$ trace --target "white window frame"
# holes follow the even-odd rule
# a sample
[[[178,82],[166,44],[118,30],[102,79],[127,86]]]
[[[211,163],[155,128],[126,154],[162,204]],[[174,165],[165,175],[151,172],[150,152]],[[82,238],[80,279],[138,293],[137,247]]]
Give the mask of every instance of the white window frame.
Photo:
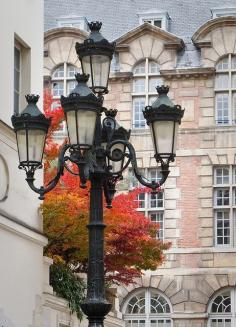
[[[132,95],[132,113],[133,111],[132,118],[132,129],[137,130],[144,129],[148,129],[148,127],[143,116],[142,112],[140,112],[141,116],[142,119],[139,120],[141,125],[135,126],[138,122],[135,118],[135,113],[136,113],[134,105],[135,105],[135,100],[140,99],[144,100],[144,105],[143,109],[148,105],[152,103],[156,98],[157,96],[157,92],[153,90],[154,91],[149,91],[149,87],[151,79],[154,78],[158,79],[161,81],[157,84],[163,84],[163,80],[160,74],[159,65],[158,63],[151,59],[147,58],[144,59],[144,60],[136,64],[133,69],[133,81],[141,79],[144,81],[144,88],[142,92],[135,92],[134,86],[135,84],[134,82],[132,87],[133,87],[131,95]],[[149,65],[151,62],[155,62],[157,64],[158,68],[158,72],[153,73],[149,72]],[[136,67],[140,65],[140,64],[144,63],[144,73],[135,73],[135,71]],[[144,126],[142,126],[141,122],[143,122],[144,120]]]
[[[88,21],[87,21],[86,17],[79,16],[76,16],[72,17],[61,17],[57,19],[57,23],[58,27],[75,27],[84,30],[88,31]]]
[[[231,319],[231,327],[236,327],[236,288],[226,288],[223,290],[221,289],[220,291],[216,293],[216,294],[212,299],[209,304],[208,308],[208,312],[209,316],[207,327],[211,327],[213,326],[211,322],[212,322],[213,319]],[[227,292],[230,292],[231,306],[231,312],[229,313],[215,313],[211,311],[212,305],[217,297]]]
[[[236,16],[236,7],[224,8],[226,7],[222,7],[220,8],[212,8],[211,11],[213,20],[215,18],[216,18],[224,16]]]
[[[236,123],[236,85],[233,87],[232,79],[234,75],[235,77],[235,82],[236,80],[236,66],[234,69],[232,65],[233,59],[233,57],[236,61],[236,55],[228,54],[228,55],[222,58],[218,61],[216,65],[215,86],[215,110],[216,124],[219,125],[235,125]],[[219,120],[219,113],[220,111],[218,105],[218,100],[220,96],[225,96],[229,99],[228,100],[227,119],[223,120]],[[219,76],[227,76],[226,80],[228,80],[228,85],[224,87],[217,87],[217,80]],[[221,61],[226,60],[224,59],[228,59],[228,69],[217,69],[217,65],[221,63]]]
[[[128,299],[125,301],[122,309],[124,322],[125,321],[134,320],[138,321],[143,320],[145,321],[145,327],[151,327],[151,320],[170,320],[170,324],[167,326],[173,327],[173,322],[171,317],[173,310],[172,312],[172,307],[170,302],[168,298],[161,292],[159,290],[155,290],[151,288],[146,288],[148,289],[141,289],[130,295]],[[139,294],[144,292],[145,300],[145,313],[134,314],[126,313],[126,310],[131,299],[136,295],[138,296]],[[159,295],[164,298],[168,306],[169,306],[170,312],[166,313],[151,313],[151,299],[152,295]]]
[[[15,114],[19,114],[20,110],[20,104],[21,86],[21,82],[22,74],[21,70],[22,64],[22,55],[20,46],[17,44],[15,44],[14,47],[14,112]],[[15,51],[18,51],[19,57],[19,67],[17,68],[16,69],[15,56]],[[19,75],[19,82],[16,89],[15,81],[16,77],[16,73],[20,74]],[[18,100],[16,104],[15,94],[19,95],[18,96]]]
[[[213,170],[213,175],[214,179],[213,184],[213,202],[214,222],[214,240],[215,247],[227,248],[232,247],[236,247],[236,195],[236,166],[229,165],[227,166],[215,166]],[[230,240],[229,244],[218,244],[217,237],[217,212],[229,212],[229,236]],[[225,190],[229,190],[229,205],[218,205],[216,201],[217,200],[216,196],[217,190]],[[229,183],[217,183],[216,177],[216,173],[217,169],[228,169],[229,173]]]
[[[146,21],[151,21],[151,24],[154,25],[154,21],[161,21],[161,28],[167,31],[168,31],[169,27],[169,22],[171,18],[170,17],[167,11],[160,11],[152,10],[154,11],[141,12],[143,13],[138,13],[139,20],[139,24],[141,25]]]
[[[165,206],[165,201],[164,188],[163,190],[162,188],[161,193],[157,193],[158,197],[158,194],[162,194],[162,199],[163,206],[159,207],[160,206],[152,207],[151,206],[151,192],[140,192],[140,194],[144,194],[143,201],[144,205],[143,207],[139,207],[138,206],[137,211],[142,212],[145,216],[151,220],[150,214],[162,214],[162,220],[160,223],[160,228],[157,232],[157,233],[156,237],[162,241],[164,241],[165,235],[165,218],[164,214]],[[158,174],[158,169],[152,168],[148,168],[144,169],[140,169],[142,172],[144,176],[148,176],[148,179],[157,181],[161,179],[161,175]],[[131,183],[130,188],[131,189],[137,187],[143,188],[141,187],[143,187],[140,183],[135,180],[136,181],[135,185]],[[151,178],[151,172],[154,172],[152,171],[156,171],[156,177],[155,179]],[[131,178],[134,182],[134,178],[132,174],[132,171],[130,171]],[[139,198],[135,201],[139,202]],[[158,199],[156,199],[156,200],[158,204]]]
[[[59,101],[61,95],[55,96],[53,94],[53,83],[59,82],[63,83],[63,96],[67,96],[68,94],[67,90],[68,84],[68,82],[75,81],[75,78],[71,76],[67,76],[67,71],[69,66],[72,66],[78,70],[80,69],[74,65],[67,62],[65,62],[55,67],[55,69],[53,71],[51,81],[51,92],[53,99],[53,100],[57,100],[55,102]],[[60,135],[65,135],[66,131],[66,125],[64,121],[62,127],[60,130],[59,130],[55,132],[55,134]],[[53,76],[56,71],[59,67],[63,67],[63,72],[64,72],[62,77],[55,77]]]

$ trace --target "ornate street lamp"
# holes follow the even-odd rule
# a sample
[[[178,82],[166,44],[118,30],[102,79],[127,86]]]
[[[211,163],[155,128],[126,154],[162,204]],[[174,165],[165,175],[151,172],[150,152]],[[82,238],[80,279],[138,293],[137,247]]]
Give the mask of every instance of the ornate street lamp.
[[[164,86],[157,88],[159,96],[153,105],[145,108],[144,115],[150,128],[153,141],[156,161],[160,165],[162,177],[159,182],[149,181],[143,177],[137,166],[135,149],[129,141],[130,132],[118,125],[115,118],[116,110],[103,108],[103,94],[107,93],[107,83],[114,46],[104,39],[99,32],[102,23],[90,23],[91,32],[90,38],[81,45],[77,44],[76,49],[80,59],[84,74],[76,74],[77,86],[67,97],[61,97],[61,103],[65,114],[69,136],[69,143],[63,146],[59,154],[57,171],[56,175],[46,187],[37,188],[34,184],[34,174],[37,169],[42,167],[42,159],[46,133],[50,122],[39,110],[36,105],[39,96],[27,95],[28,106],[21,114],[12,116],[12,123],[16,132],[20,163],[19,167],[25,169],[28,183],[32,190],[40,194],[39,198],[43,199],[45,194],[54,188],[58,182],[65,168],[72,173],[80,176],[81,187],[86,187],[86,183],[89,179],[91,185],[90,194],[90,215],[88,227],[89,231],[89,249],[87,287],[87,297],[81,305],[83,312],[87,315],[89,322],[89,327],[102,327],[104,319],[112,307],[105,298],[104,277],[104,231],[105,225],[103,221],[103,191],[105,196],[107,207],[111,207],[117,181],[122,178],[123,172],[130,164],[135,175],[141,184],[150,188],[155,192],[167,179],[169,172],[169,162],[174,161],[175,153],[177,132],[183,113],[180,106],[175,106],[170,100],[167,95],[169,89]],[[78,167],[79,174],[70,170],[69,161]],[[91,73],[90,88],[85,84],[90,81],[85,73]],[[101,121],[102,112],[107,116]],[[93,92],[98,93],[97,97]]]
[[[174,161],[176,153],[176,148],[177,136],[179,125],[183,116],[184,112],[179,105],[174,105],[167,95],[169,91],[169,87],[164,85],[156,87],[159,97],[153,103],[151,106],[146,106],[143,113],[148,125],[149,125],[154,146],[155,156],[156,160],[161,163]]]
[[[88,24],[91,32],[88,38],[82,43],[76,43],[76,51],[81,62],[82,70],[84,74],[89,74],[91,77],[88,83],[89,87],[96,93],[106,93],[107,91],[108,80],[110,71],[110,65],[115,48],[115,42],[110,43],[101,35],[100,31],[102,24],[101,22],[92,22]]]

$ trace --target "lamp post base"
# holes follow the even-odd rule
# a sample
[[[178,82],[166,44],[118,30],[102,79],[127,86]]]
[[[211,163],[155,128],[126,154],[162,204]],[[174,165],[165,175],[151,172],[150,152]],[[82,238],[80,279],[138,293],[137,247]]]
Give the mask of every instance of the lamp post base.
[[[103,323],[106,315],[108,314],[111,309],[112,305],[108,302],[106,300],[103,300],[99,301],[88,301],[81,304],[81,308],[84,313],[89,321],[89,327],[103,327],[104,325]]]

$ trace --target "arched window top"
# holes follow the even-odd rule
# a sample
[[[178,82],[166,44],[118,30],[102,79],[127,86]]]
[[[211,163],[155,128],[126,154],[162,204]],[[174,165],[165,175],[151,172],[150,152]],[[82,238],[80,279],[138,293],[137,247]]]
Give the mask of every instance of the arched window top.
[[[216,64],[215,85],[215,93],[216,123],[217,125],[236,124],[236,56],[231,54],[227,54],[229,55],[222,57]]]
[[[230,313],[231,311],[231,297],[230,290],[228,290],[226,291],[221,293],[216,296],[213,301],[211,305],[211,309],[210,312],[213,313]]]
[[[149,59],[147,59],[140,62],[136,65],[135,66],[133,70],[133,74],[136,75],[146,75],[155,74],[155,75],[160,73],[160,68],[158,64],[158,63],[153,60]]]
[[[140,314],[144,314],[148,312],[149,312],[153,314],[164,314],[169,313],[171,312],[169,303],[168,302],[166,298],[161,294],[160,293],[148,290],[142,290],[142,291],[135,294],[130,298],[128,302],[126,307],[125,314],[133,314],[131,315]]]
[[[52,78],[55,79],[61,79],[65,77],[70,78],[74,78],[74,75],[78,72],[78,68],[73,65],[69,64],[63,64],[59,66],[53,71]]]

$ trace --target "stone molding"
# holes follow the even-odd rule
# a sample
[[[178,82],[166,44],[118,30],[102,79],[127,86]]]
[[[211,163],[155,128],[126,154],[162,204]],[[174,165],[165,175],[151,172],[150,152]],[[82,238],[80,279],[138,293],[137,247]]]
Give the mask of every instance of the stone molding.
[[[218,28],[228,26],[236,26],[236,17],[234,16],[222,16],[208,21],[204,24],[193,34],[192,39],[192,40],[194,44],[197,43],[204,38],[208,34],[212,31]]]
[[[174,78],[189,78],[189,77],[193,78],[204,77],[208,77],[214,74],[215,73],[215,69],[210,67],[201,67],[197,68],[184,68],[178,69],[180,68],[165,70],[160,70],[160,75],[167,79]]]
[[[47,244],[47,239],[40,230],[35,229],[37,228],[32,227],[16,218],[12,217],[1,211],[0,212],[0,227],[12,233],[14,233],[21,237],[22,237],[31,241],[41,246],[46,246]]]
[[[74,27],[59,27],[57,28],[51,29],[45,32],[44,37],[44,42],[45,44],[50,41],[57,38],[66,37],[72,37],[85,39],[89,34],[88,32],[84,31]]]
[[[158,37],[163,40],[170,44],[173,42],[175,49],[178,44],[179,49],[183,48],[184,44],[183,40],[175,35],[155,26],[152,25],[148,23],[143,23],[143,24],[131,30],[123,35],[119,38],[115,40],[118,46],[124,43],[128,43],[134,40],[138,37],[147,33],[150,33],[155,36]]]

